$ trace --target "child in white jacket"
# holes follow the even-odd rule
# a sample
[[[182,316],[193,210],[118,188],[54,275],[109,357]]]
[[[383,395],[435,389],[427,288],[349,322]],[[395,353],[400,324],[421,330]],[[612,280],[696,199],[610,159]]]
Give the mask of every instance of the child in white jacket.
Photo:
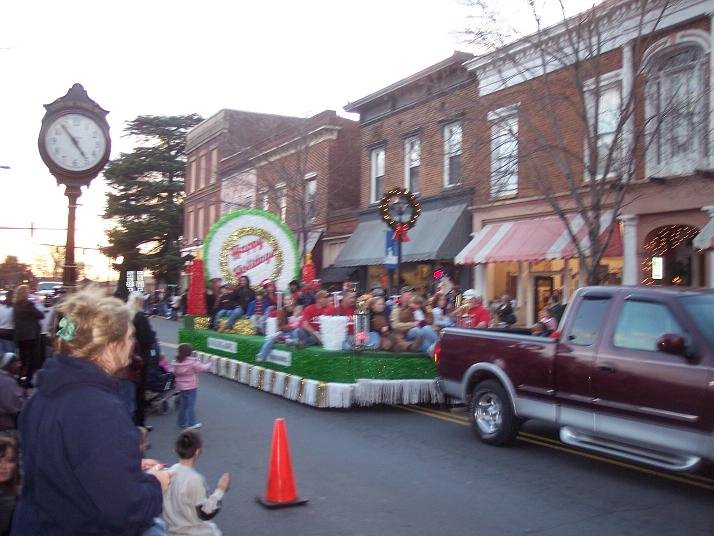
[[[169,490],[164,494],[163,509],[163,517],[166,524],[167,536],[221,536],[221,532],[211,520],[220,510],[222,498],[229,488],[231,479],[229,473],[224,473],[220,478],[214,492],[208,495],[204,477],[193,468],[203,451],[201,436],[196,432],[187,430],[180,433],[175,444],[175,450],[180,460],[168,470],[174,472]]]

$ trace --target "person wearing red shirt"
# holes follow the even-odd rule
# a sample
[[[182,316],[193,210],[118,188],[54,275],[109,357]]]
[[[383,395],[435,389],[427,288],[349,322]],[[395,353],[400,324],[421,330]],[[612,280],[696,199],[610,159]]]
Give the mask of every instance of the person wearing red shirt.
[[[324,315],[328,315],[329,311],[328,304],[329,294],[326,290],[321,290],[316,293],[316,303],[306,306],[303,312],[301,326],[297,331],[297,335],[298,345],[302,345],[307,346],[321,344],[319,316]]]
[[[457,314],[457,319],[459,322],[459,327],[486,328],[490,325],[490,313],[483,305],[483,301],[482,297],[468,291],[463,294],[467,299],[467,303],[461,307]],[[464,319],[466,324],[464,325]]]

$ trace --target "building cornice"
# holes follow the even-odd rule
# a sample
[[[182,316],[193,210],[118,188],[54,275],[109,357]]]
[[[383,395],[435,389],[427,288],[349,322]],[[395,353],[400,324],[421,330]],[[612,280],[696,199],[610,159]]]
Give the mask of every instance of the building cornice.
[[[494,51],[465,62],[464,67],[475,74],[479,81],[479,95],[484,96],[522,83],[541,76],[546,72],[553,72],[573,63],[574,54],[568,33],[584,14],[580,13],[564,21],[545,29],[539,34],[532,34]],[[611,0],[593,8],[602,20],[599,54],[603,54],[620,48],[629,41],[640,36],[667,29],[704,16],[708,17],[714,10],[714,0],[682,0],[671,3],[671,7],[658,19],[659,11],[655,6],[641,19],[641,3],[634,0]],[[594,56],[585,45],[579,44],[580,59]],[[542,60],[550,58],[544,69]],[[558,60],[555,60],[555,54],[548,51],[557,51]]]

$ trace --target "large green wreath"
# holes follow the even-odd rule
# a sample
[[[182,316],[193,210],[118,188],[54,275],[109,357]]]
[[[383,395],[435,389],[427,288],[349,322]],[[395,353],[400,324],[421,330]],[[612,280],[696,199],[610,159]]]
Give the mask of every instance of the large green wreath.
[[[295,260],[295,264],[288,279],[298,279],[300,270],[300,257],[298,245],[294,235],[290,228],[280,219],[272,213],[257,209],[243,209],[231,212],[223,216],[215,223],[211,227],[205,239],[203,247],[204,269],[204,275],[207,286],[211,284],[209,273],[209,262],[211,262],[209,255],[209,251],[213,238],[216,233],[223,225],[232,220],[239,217],[248,215],[261,217],[270,220],[280,228],[284,232],[287,239],[288,245],[292,250]]]
[[[382,218],[386,222],[389,227],[394,228],[401,224],[392,218],[389,213],[389,208],[392,201],[396,198],[402,197],[405,198],[412,209],[411,213],[411,217],[409,221],[403,223],[410,228],[414,226],[421,212],[421,206],[415,194],[404,188],[393,188],[385,193],[380,201],[379,208]]]

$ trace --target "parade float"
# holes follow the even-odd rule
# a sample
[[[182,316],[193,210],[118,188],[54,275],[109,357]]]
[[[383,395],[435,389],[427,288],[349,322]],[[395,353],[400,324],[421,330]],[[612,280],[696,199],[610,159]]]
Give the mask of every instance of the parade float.
[[[357,326],[355,350],[341,350],[347,327],[345,317],[320,317],[324,346],[300,348],[277,344],[265,361],[257,361],[256,356],[265,338],[256,334],[250,320],[240,319],[228,333],[208,329],[210,320],[206,310],[205,293],[208,284],[216,291],[221,283],[232,285],[243,275],[248,276],[253,285],[267,279],[276,282],[277,289],[286,290],[291,280],[301,278],[311,284],[315,271],[308,255],[305,266],[301,266],[297,243],[293,234],[285,224],[271,213],[251,209],[230,212],[213,225],[206,238],[202,253],[194,259],[191,271],[187,313],[183,327],[179,332],[179,342],[191,344],[197,357],[204,362],[210,362],[212,373],[291,400],[322,408],[345,408],[386,403],[399,404],[439,403],[442,396],[435,383],[436,369],[431,357],[420,353],[396,353],[360,350],[360,326],[368,325],[366,310],[359,311],[354,320]],[[269,321],[268,330],[274,329]]]

